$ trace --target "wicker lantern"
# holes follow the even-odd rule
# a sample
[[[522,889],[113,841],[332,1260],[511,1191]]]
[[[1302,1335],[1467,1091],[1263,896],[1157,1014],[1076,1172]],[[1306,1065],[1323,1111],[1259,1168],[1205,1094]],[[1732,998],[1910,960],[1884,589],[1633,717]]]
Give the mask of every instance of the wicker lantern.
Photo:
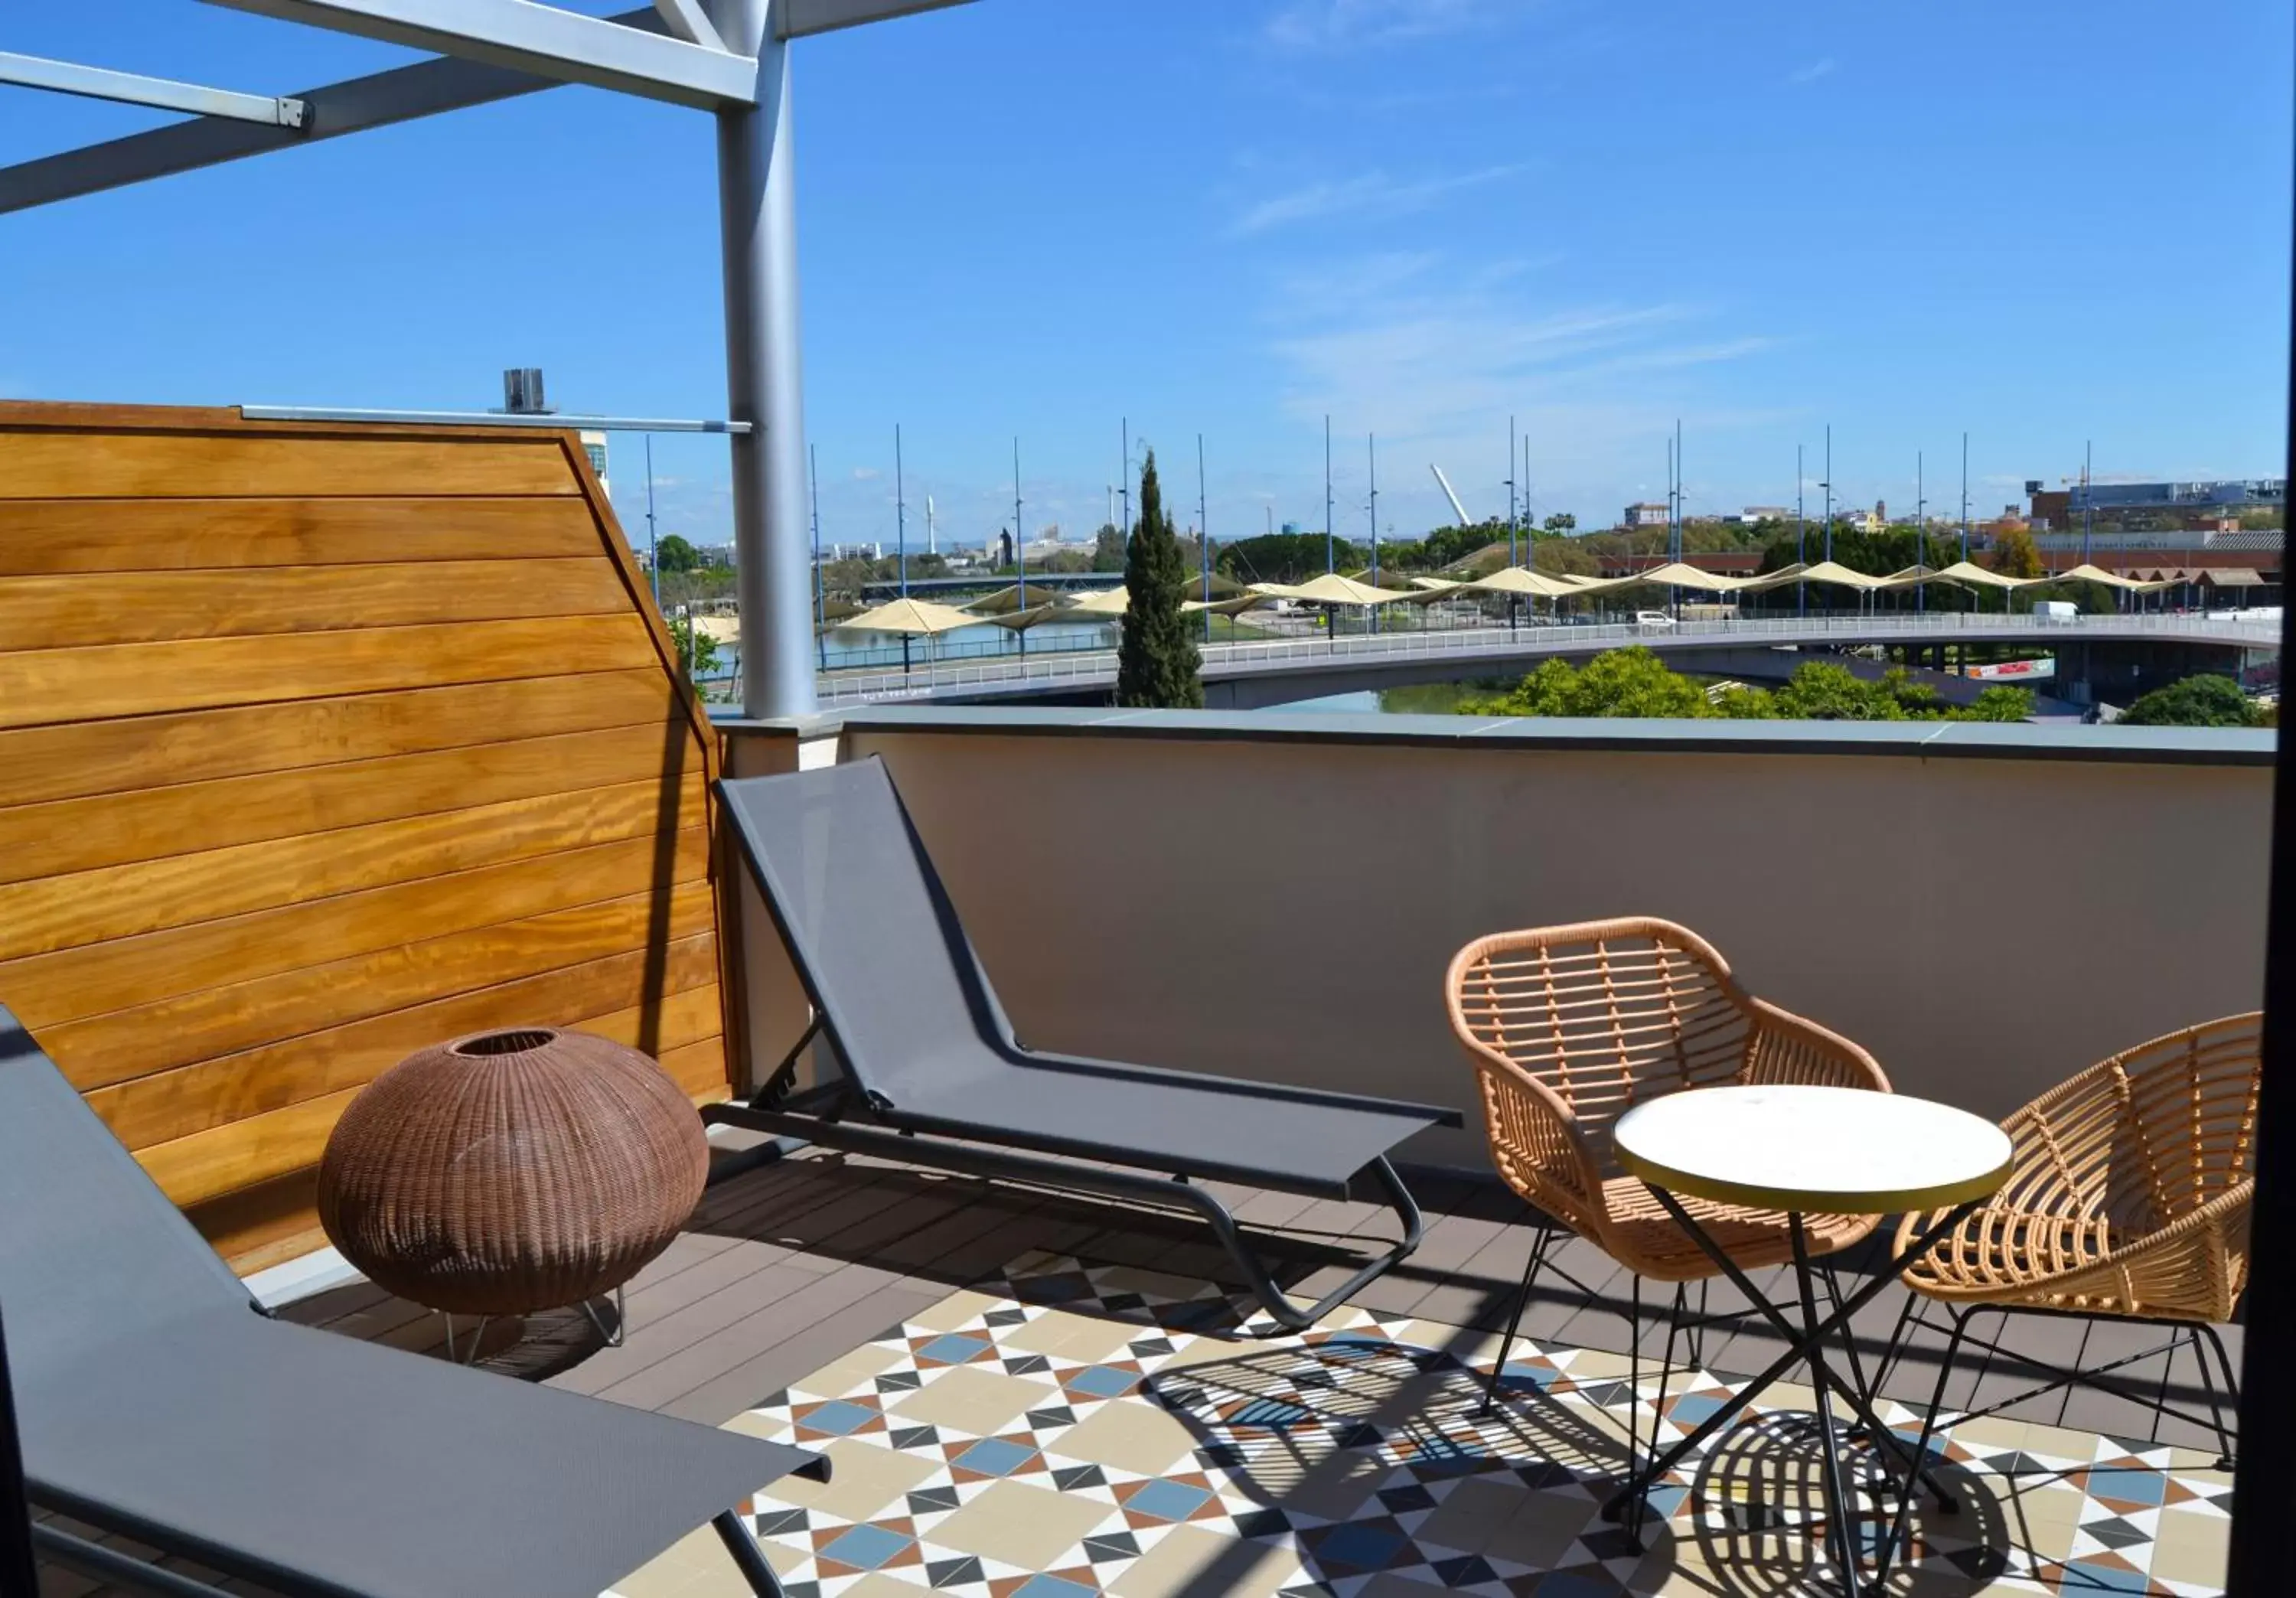
[[[378,1078],[356,1098],[332,1132],[319,1168],[318,1209],[326,1233],[345,1257],[380,1287],[418,1304],[451,1314],[508,1316],[582,1303],[618,1288],[669,1244],[701,1198],[709,1166],[706,1138],[695,1110],[658,1064],[636,1050],[581,1032],[531,1028],[480,1033],[420,1051]]]

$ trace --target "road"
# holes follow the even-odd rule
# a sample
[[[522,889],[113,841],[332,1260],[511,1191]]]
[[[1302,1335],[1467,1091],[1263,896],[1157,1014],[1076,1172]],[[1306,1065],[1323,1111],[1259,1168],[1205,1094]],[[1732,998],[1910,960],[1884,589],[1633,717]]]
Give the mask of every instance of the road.
[[[2028,646],[2038,653],[2067,641],[2179,643],[2236,651],[2278,648],[2279,620],[2214,618],[2198,614],[2085,615],[2063,620],[2011,614],[1943,613],[1693,621],[1662,627],[1633,624],[1465,627],[1437,631],[1254,641],[1203,646],[1203,675],[1208,687],[1254,685],[1250,702],[1267,703],[1393,683],[1424,681],[1445,672],[1461,677],[1519,674],[1546,658],[1581,658],[1632,643],[1669,653],[1742,646],[1842,648],[1860,644],[1927,644],[1958,642]],[[875,701],[986,699],[1076,694],[1114,684],[1117,656],[1111,649],[919,664],[912,672],[867,670],[824,674],[819,680],[819,701],[824,709]]]

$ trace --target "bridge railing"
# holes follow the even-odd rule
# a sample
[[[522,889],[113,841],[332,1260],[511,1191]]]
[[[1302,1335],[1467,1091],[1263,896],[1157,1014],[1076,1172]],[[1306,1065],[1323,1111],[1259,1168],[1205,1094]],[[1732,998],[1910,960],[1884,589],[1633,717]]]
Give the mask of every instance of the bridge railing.
[[[1641,643],[1664,648],[1693,640],[1767,643],[1895,643],[1949,638],[2029,639],[2038,644],[2087,636],[2120,639],[2157,636],[2251,648],[2277,648],[2280,635],[2278,622],[2169,614],[2094,615],[2061,619],[2030,615],[1942,612],[1701,620],[1669,623],[1552,624],[1244,641],[1201,646],[1207,675],[1259,666],[1300,668],[1325,660],[1402,660],[1444,657],[1479,660],[1538,658]],[[974,689],[1104,685],[1116,678],[1116,651],[1098,648],[974,661],[925,661],[908,672],[847,672],[823,676],[818,691],[824,706],[916,698]]]

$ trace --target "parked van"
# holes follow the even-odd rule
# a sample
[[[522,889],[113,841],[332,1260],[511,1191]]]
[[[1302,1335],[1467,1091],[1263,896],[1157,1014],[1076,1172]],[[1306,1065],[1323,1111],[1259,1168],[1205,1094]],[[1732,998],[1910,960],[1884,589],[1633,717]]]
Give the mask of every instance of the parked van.
[[[2032,612],[2037,620],[2052,624],[2069,624],[2074,621],[2079,612],[2077,605],[2070,602],[2060,601],[2036,601]]]

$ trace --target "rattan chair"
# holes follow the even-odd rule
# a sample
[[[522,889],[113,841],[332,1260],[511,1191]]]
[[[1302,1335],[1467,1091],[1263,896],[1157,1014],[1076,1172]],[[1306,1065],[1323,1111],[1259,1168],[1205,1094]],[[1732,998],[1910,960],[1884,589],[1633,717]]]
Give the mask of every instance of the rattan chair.
[[[2047,1373],[2049,1381],[1957,1418],[1965,1422],[2079,1381],[2168,1414],[2195,1421],[2166,1403],[2167,1368],[2153,1395],[2107,1380],[2112,1372],[2190,1347],[2210,1402],[2210,1419],[2228,1470],[2234,1443],[2224,1422],[2224,1401],[2236,1395],[2235,1376],[2213,1323],[2229,1320],[2246,1282],[2260,1049],[2260,1012],[2194,1025],[2106,1059],[2034,1100],[2002,1123],[2016,1151],[2013,1175],[1997,1194],[1904,1274],[1913,1292],[1897,1343],[1932,1301],[1950,1311],[1954,1326],[1926,1422],[1934,1426],[1956,1357],[1967,1342]],[[2168,1342],[2086,1370],[2060,1368],[1969,1334],[1970,1322],[1982,1312],[2021,1314],[2119,1319],[2171,1327]],[[1909,1216],[1901,1222],[1899,1243],[1936,1217]]]
[[[1641,1278],[1677,1285],[1672,1321],[1682,1318],[1682,1283],[1710,1279],[1719,1269],[1641,1182],[1616,1164],[1609,1127],[1635,1104],[1665,1094],[1728,1085],[1808,1084],[1890,1091],[1882,1069],[1857,1044],[1745,992],[1718,953],[1689,930],[1658,919],[1631,918],[1495,934],[1465,946],[1454,959],[1446,982],[1453,1028],[1478,1074],[1492,1155],[1502,1178],[1526,1201],[1600,1248],[1635,1275],[1635,1335],[1639,1336]],[[1787,1214],[1679,1196],[1685,1207],[1734,1261],[1749,1270],[1789,1261],[1793,1244]],[[1863,1241],[1878,1223],[1874,1217],[1805,1216],[1809,1252],[1827,1256]],[[1536,1241],[1485,1395],[1493,1402],[1522,1315],[1555,1234],[1550,1226]]]

